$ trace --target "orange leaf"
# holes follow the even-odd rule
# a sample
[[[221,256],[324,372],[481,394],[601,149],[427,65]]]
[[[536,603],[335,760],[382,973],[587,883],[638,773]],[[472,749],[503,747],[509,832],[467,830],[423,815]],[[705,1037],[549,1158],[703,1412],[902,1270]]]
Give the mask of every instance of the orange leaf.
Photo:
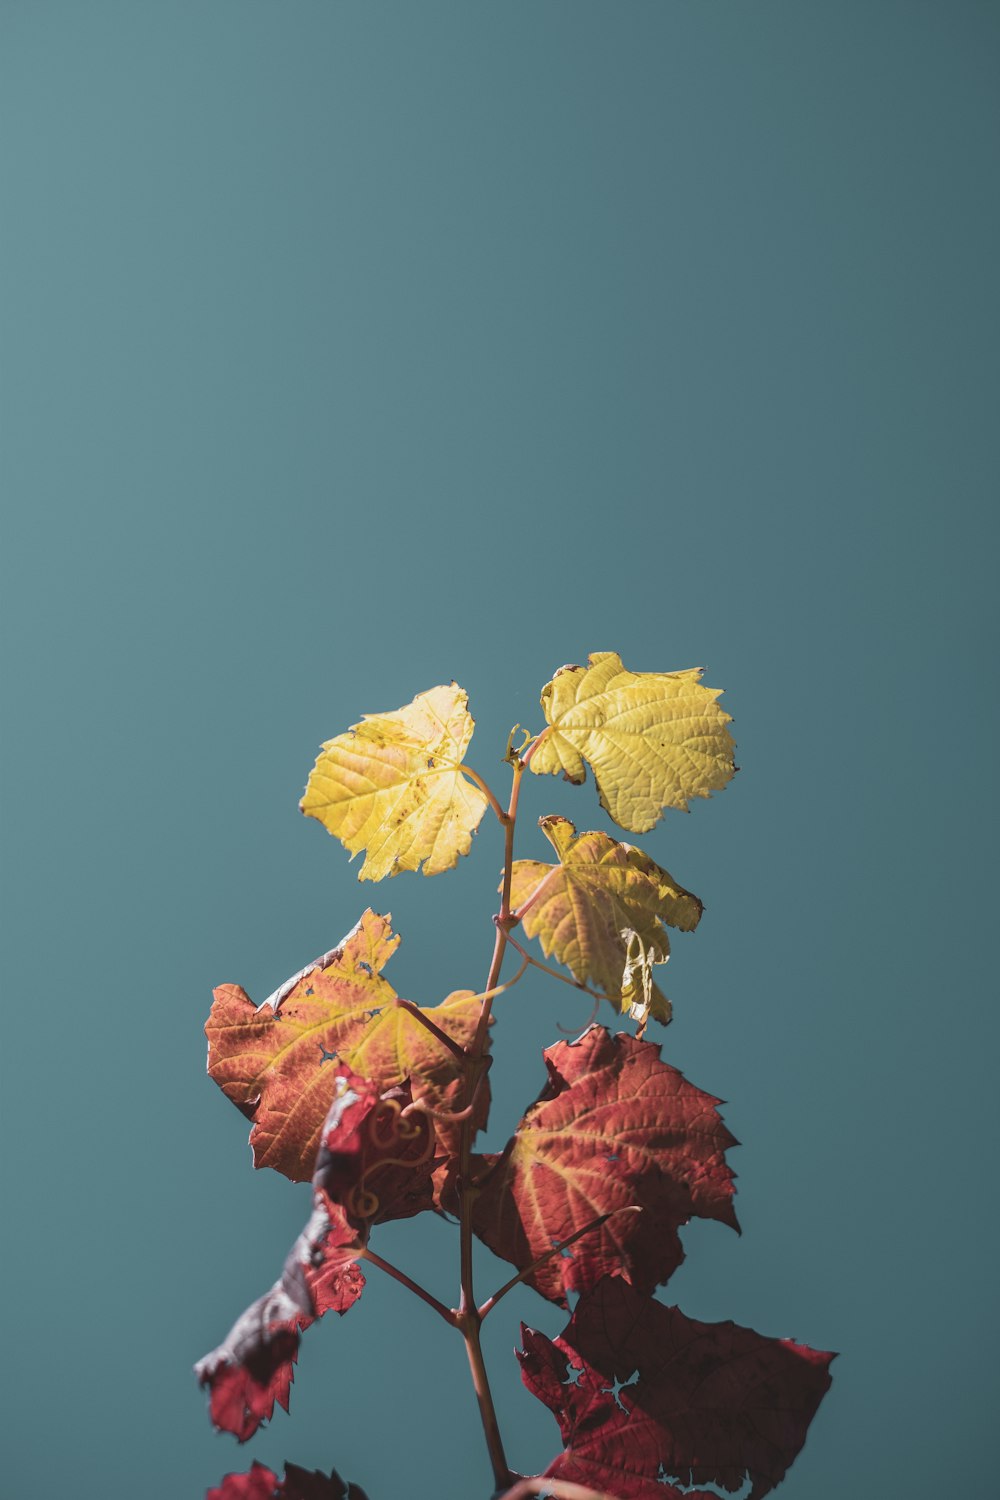
[[[290,988],[283,986],[273,999],[256,1008],[241,987],[227,984],[217,989],[206,1029],[209,1042],[208,1073],[254,1123],[250,1138],[256,1166],[271,1166],[297,1182],[312,1178],[324,1120],[334,1097],[336,1064],[341,1062],[370,1081],[379,1093],[410,1078],[415,1099],[434,1109],[452,1111],[459,1107],[464,1086],[463,1071],[454,1054],[408,1011],[396,1006],[396,992],[380,973],[399,941],[388,919],[370,910],[320,966],[307,968]],[[461,991],[425,1011],[428,1017],[461,1047],[472,1042],[482,1003],[470,992]],[[445,1154],[457,1150],[459,1127],[444,1123],[437,1130],[438,1145]],[[486,1087],[480,1092],[476,1126],[483,1129],[489,1106]]]

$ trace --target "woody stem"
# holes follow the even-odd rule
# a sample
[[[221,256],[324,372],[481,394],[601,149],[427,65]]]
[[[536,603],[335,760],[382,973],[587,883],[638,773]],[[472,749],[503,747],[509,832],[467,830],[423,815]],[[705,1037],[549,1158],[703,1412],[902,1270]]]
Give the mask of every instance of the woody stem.
[[[473,1246],[472,1212],[476,1189],[471,1179],[472,1149],[474,1123],[471,1116],[462,1121],[459,1157],[460,1280],[461,1290],[456,1322],[464,1338],[485,1437],[497,1488],[506,1488],[513,1480],[505,1455],[480,1342],[481,1317],[474,1295],[472,1250]],[[471,1104],[483,1070],[493,996],[498,984],[511,923],[510,901],[514,833],[523,763],[514,756],[512,789],[508,809],[501,817],[505,835],[505,853],[500,909],[495,919],[495,942],[481,1012],[475,1035],[467,1055],[467,1077],[464,1105]]]
[[[359,1258],[373,1264],[404,1286],[434,1309],[450,1326],[456,1326],[456,1314],[447,1308],[404,1272],[367,1248],[360,1251]]]

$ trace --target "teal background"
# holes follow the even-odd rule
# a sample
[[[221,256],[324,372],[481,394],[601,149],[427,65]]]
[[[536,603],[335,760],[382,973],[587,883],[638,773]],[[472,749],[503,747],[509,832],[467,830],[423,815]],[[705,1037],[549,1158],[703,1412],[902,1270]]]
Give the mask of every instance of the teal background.
[[[203,1022],[214,983],[239,980],[256,999],[345,933],[369,899],[404,935],[388,977],[423,1002],[485,979],[500,840],[488,822],[459,872],[360,888],[341,848],[295,808],[320,740],[452,676],[469,690],[478,725],[469,760],[499,787],[507,727],[541,724],[537,692],[559,664],[614,647],[639,671],[705,665],[734,717],[742,772],[730,789],[640,841],[707,903],[698,935],[677,940],[667,986],[677,1008],[664,1055],[729,1103],[743,1238],[711,1223],[685,1231],[688,1259],[665,1293],[689,1313],[841,1350],[834,1387],[781,1494],[796,1500],[987,1493],[994,1448],[996,1009],[994,863],[998,53],[1000,14],[976,0],[573,4],[212,0],[8,0],[2,5],[4,812],[4,1496],[182,1500],[257,1459],[338,1468],[380,1500],[485,1500],[492,1487],[460,1343],[375,1271],[360,1306],[306,1334],[290,1408],[243,1449],[211,1431],[190,1367],[276,1274],[306,1211],[306,1191],[249,1167],[245,1122],[204,1076]],[[539,1049],[587,1017],[573,993],[539,976],[500,1002],[493,1143],[500,1143],[542,1080]],[[558,1451],[555,1423],[521,1388],[513,1355],[518,1315],[554,1335],[562,1315],[525,1291],[489,1320],[488,1354],[511,1462],[530,1472]],[[452,1300],[456,1236],[438,1221],[386,1227],[377,1243]],[[531,778],[521,854],[543,853],[533,818],[549,810],[607,828],[593,790]],[[506,1275],[482,1256],[484,1294]]]

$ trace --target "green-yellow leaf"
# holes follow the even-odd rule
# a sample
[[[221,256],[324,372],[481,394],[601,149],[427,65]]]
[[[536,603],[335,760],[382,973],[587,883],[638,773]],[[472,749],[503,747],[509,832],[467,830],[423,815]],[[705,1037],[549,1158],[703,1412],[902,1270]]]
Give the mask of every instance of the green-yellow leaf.
[[[465,692],[454,683],[419,694],[411,703],[393,713],[367,716],[348,731],[323,745],[300,805],[303,813],[316,818],[354,854],[367,851],[359,879],[379,880],[402,870],[418,870],[429,876],[449,869],[470,849],[472,836],[488,803],[485,795],[462,774],[461,763],[474,730]]]
[[[701,668],[671,673],[637,673],[626,670],[616,652],[591,654],[588,667],[564,666],[542,690],[541,702],[549,728],[543,731],[529,765],[538,774],[562,774],[575,784],[585,781],[585,761],[592,767],[602,805],[619,826],[633,832],[649,831],[668,807],[686,810],[691,797],[706,797],[725,786],[735,772],[733,740],[726,726],[732,720],[716,703],[721,691],[700,686]]]
[[[572,822],[552,815],[539,824],[560,859],[556,865],[530,860],[515,861],[512,871],[511,904],[516,911],[524,906],[523,925],[528,937],[537,937],[545,954],[557,957],[579,982],[594,984],[623,1012],[637,1001],[635,954],[640,951],[647,965],[666,963],[670,949],[663,923],[690,932],[700,920],[702,904],[642,851],[596,830],[577,835]],[[669,1020],[670,1004],[655,984],[649,983],[648,1011],[659,1020]]]

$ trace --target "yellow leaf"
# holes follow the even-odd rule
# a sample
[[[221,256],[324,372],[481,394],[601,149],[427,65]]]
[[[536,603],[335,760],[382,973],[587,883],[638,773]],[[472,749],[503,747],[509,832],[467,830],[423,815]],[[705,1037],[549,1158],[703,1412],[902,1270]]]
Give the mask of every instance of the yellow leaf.
[[[400,870],[422,869],[427,876],[451,869],[470,848],[472,836],[488,803],[483,793],[462,775],[461,763],[474,729],[465,692],[453,683],[417,695],[412,702],[394,713],[366,716],[348,732],[324,744],[300,804],[303,813],[316,818],[353,853],[367,851],[359,879],[379,880]]]
[[[686,810],[691,797],[705,797],[724,787],[734,773],[733,740],[726,726],[732,720],[716,703],[721,691],[700,686],[702,668],[670,673],[635,673],[625,669],[617,652],[591,654],[588,667],[564,666],[542,690],[541,702],[549,727],[543,731],[530,761],[531,770],[540,774],[563,774],[570,782],[584,782],[586,760],[594,772],[601,803],[618,825],[632,832],[649,831],[659,819],[665,806]]]
[[[615,841],[599,830],[577,834],[572,823],[558,816],[542,818],[539,825],[560,858],[556,866],[533,860],[515,861],[512,872],[512,907],[525,908],[522,920],[526,935],[538,938],[546,955],[554,955],[581,983],[594,983],[623,1012],[636,1001],[635,960],[637,946],[646,965],[666,963],[670,945],[661,922],[690,932],[698,924],[702,903],[638,848]],[[649,1013],[664,1022],[670,1018],[669,1002],[647,975],[646,1005]]]

